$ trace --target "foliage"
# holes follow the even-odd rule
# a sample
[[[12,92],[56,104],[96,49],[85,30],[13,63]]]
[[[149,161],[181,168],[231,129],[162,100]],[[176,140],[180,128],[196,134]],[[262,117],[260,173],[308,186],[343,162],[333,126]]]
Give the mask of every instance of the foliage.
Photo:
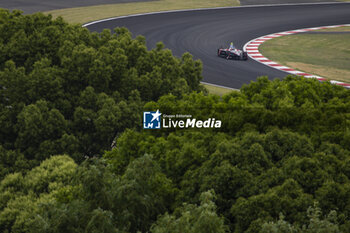
[[[157,222],[151,227],[151,232],[156,233],[164,233],[168,232],[179,233],[185,232],[192,233],[223,233],[227,232],[228,228],[224,224],[224,218],[217,216],[215,203],[213,201],[215,195],[213,191],[208,191],[201,194],[200,198],[201,202],[200,206],[196,206],[191,204],[184,204],[184,206],[177,209],[173,215],[170,215],[167,213],[159,218]]]
[[[60,18],[53,20],[51,16],[41,14],[23,15],[18,11],[0,10],[0,50],[1,54],[0,63],[0,138],[3,154],[16,153],[21,160],[30,161],[31,167],[38,164],[51,155],[67,153],[78,162],[83,161],[84,157],[102,154],[104,150],[109,149],[115,137],[126,129],[140,125],[141,118],[139,113],[146,101],[156,100],[162,95],[171,93],[179,97],[185,93],[202,90],[198,83],[201,79],[201,62],[193,60],[191,55],[187,53],[180,58],[175,57],[160,43],[151,51],[147,50],[144,36],[139,36],[133,39],[131,34],[126,28],[116,28],[112,34],[108,29],[100,33],[92,33],[78,25],[69,25]]]
[[[186,53],[180,58],[176,58],[159,43],[155,49],[147,51],[144,37],[133,38],[125,28],[118,28],[112,35],[108,30],[98,34],[40,14],[25,17],[17,12],[0,11],[0,18],[0,50],[3,55],[0,59],[0,141],[0,232],[7,232],[238,232],[350,232],[350,92],[344,88],[310,79],[289,76],[282,80],[268,80],[267,76],[242,87],[240,92],[232,92],[221,97],[200,92],[201,64]],[[214,118],[222,121],[222,128],[141,130],[142,111],[156,109],[165,114],[190,114],[194,118],[203,120]]]
[[[317,202],[315,202],[313,207],[310,206],[307,211],[307,215],[309,219],[308,225],[304,225],[301,227],[292,225],[284,220],[283,214],[280,214],[279,220],[276,222],[264,223],[262,227],[261,233],[297,233],[301,232],[310,233],[336,233],[341,232],[336,224],[336,211],[331,211],[322,221],[320,218],[322,214],[321,210],[318,206]]]
[[[34,168],[26,174],[18,173],[13,173],[6,176],[0,183],[0,226],[1,232],[34,232],[38,227],[35,220],[36,215],[40,213],[40,206],[45,204],[54,203],[55,201],[55,196],[59,193],[61,189],[67,189],[74,173],[76,165],[72,159],[68,156],[64,155],[65,156],[55,156],[42,162],[39,166]]]
[[[240,92],[233,92],[222,97],[192,93],[179,99],[172,95],[163,96],[156,102],[150,102],[145,105],[145,110],[158,109],[165,114],[187,113],[198,119],[205,119],[212,117],[223,120],[222,129],[169,129],[163,129],[156,132],[145,131],[141,132],[128,130],[118,138],[115,149],[104,155],[114,172],[123,175],[127,164],[146,153],[152,154],[166,176],[173,180],[179,189],[177,205],[183,202],[190,203],[197,203],[201,193],[211,189],[215,190],[217,210],[229,223],[232,232],[259,232],[264,223],[277,218],[281,212],[287,221],[293,224],[306,225],[308,221],[306,211],[316,200],[324,212],[338,211],[337,222],[341,231],[347,231],[349,218],[348,208],[350,201],[348,162],[350,153],[347,142],[349,131],[349,91],[343,88],[303,78],[288,77],[282,81],[278,80],[270,81],[264,77],[251,84],[243,87]]]
[[[203,119],[210,117],[222,120],[222,129],[163,129],[155,131],[128,129],[118,135],[113,150],[104,152],[103,158],[95,157],[87,158],[69,173],[70,179],[63,179],[61,184],[49,177],[66,177],[64,170],[56,170],[42,164],[40,169],[35,167],[27,173],[11,173],[2,181],[1,212],[3,229],[15,232],[19,229],[38,232],[148,232],[259,232],[282,231],[291,232],[316,231],[345,232],[349,231],[350,179],[348,138],[349,92],[339,87],[300,78],[288,77],[282,81],[263,78],[242,88],[241,92],[233,92],[222,97],[193,93],[177,97],[171,94],[160,97],[158,101],[151,101],[144,105],[145,110],[158,109],[165,114],[190,113],[194,118]],[[25,106],[19,118],[22,125],[21,131],[26,132],[26,126],[33,125],[34,129],[29,136],[24,133],[20,137],[34,138],[44,126],[40,120],[54,118],[50,131],[54,132],[58,142],[51,144],[57,146],[62,138],[66,138],[65,146],[69,145],[69,135],[60,134],[61,124],[54,124],[62,118],[43,101]],[[25,171],[30,169],[7,155],[13,154],[23,158],[20,152],[6,151],[3,161]],[[96,97],[88,87],[82,94],[86,100],[105,98],[103,103],[108,104],[111,97]],[[325,219],[321,214],[320,210],[331,215]],[[40,149],[43,140],[38,137],[37,141]],[[47,182],[38,182],[43,176]],[[310,208],[316,201],[320,205]],[[24,218],[29,219],[26,223],[20,221]],[[25,193],[29,186],[32,191]],[[283,219],[274,221],[283,215]],[[27,113],[28,119],[24,120]]]

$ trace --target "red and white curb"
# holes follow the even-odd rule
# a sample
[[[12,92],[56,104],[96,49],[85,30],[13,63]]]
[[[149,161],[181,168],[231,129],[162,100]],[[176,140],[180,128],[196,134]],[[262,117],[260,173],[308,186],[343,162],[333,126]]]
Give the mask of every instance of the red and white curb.
[[[280,32],[263,36],[258,38],[253,39],[245,44],[243,50],[247,52],[248,56],[256,61],[273,68],[295,75],[299,76],[303,76],[307,78],[315,78],[320,81],[327,81],[327,79],[319,76],[299,71],[289,67],[281,65],[275,62],[270,60],[262,55],[259,51],[259,46],[266,41],[275,38],[288,35],[304,32],[322,29],[337,28],[337,27],[350,26],[350,24],[344,24],[342,25],[338,25],[326,26],[307,28],[295,30]],[[331,79],[330,83],[346,87],[346,88],[350,88],[350,84],[337,81]]]

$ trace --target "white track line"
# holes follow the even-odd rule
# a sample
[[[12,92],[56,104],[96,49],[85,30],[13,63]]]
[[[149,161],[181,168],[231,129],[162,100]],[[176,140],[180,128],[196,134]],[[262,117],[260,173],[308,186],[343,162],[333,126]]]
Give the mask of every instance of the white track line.
[[[298,33],[316,30],[321,29],[334,28],[346,26],[350,26],[350,24],[343,24],[341,25],[324,26],[318,27],[306,28],[275,33],[259,37],[254,39],[250,41],[245,44],[243,50],[247,52],[249,57],[258,62],[268,66],[272,68],[276,69],[295,75],[299,76],[303,76],[307,78],[315,78],[320,81],[327,81],[325,78],[315,75],[300,71],[296,70],[292,68],[281,65],[275,62],[270,60],[262,55],[259,50],[259,46],[266,41],[275,38],[287,35],[297,34]],[[342,86],[350,89],[350,84],[337,81],[331,79],[330,83]]]

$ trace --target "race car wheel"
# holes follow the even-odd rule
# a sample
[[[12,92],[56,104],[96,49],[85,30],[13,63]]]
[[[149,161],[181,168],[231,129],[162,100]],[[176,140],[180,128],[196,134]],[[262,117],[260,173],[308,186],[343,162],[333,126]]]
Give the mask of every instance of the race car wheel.
[[[248,60],[248,56],[247,52],[243,52],[242,54],[243,56],[243,60]]]

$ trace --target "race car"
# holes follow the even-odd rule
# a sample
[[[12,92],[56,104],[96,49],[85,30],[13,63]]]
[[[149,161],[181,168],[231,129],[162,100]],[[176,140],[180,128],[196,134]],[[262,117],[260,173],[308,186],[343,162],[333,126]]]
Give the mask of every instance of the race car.
[[[233,46],[233,43],[231,43],[229,48],[225,48],[221,47],[218,49],[217,54],[219,57],[223,57],[227,59],[240,60],[247,60],[248,58],[247,52],[245,52],[236,48],[237,47]]]

